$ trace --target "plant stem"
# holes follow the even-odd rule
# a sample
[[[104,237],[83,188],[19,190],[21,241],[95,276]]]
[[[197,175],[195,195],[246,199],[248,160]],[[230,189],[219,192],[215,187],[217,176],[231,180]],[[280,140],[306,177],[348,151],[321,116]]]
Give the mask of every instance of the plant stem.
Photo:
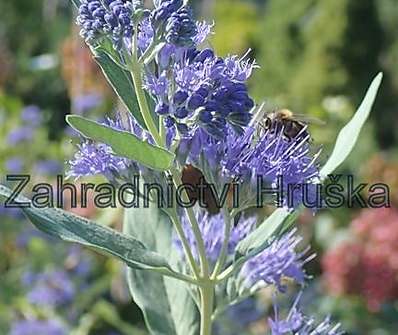
[[[192,253],[189,243],[186,237],[180,221],[177,214],[173,213],[174,214],[170,217],[176,230],[180,240],[181,240],[185,254],[192,271],[195,275],[197,279],[200,278],[200,270],[197,265]]]
[[[209,278],[210,271],[205,249],[205,247],[201,232],[194,212],[191,206],[187,208],[185,208],[191,227],[197,243],[197,247],[201,266],[202,275],[205,279]],[[172,169],[171,172],[174,184],[177,190],[182,184],[180,174],[176,169]],[[185,189],[181,194],[183,203],[189,203],[189,198]]]
[[[209,281],[205,283],[200,289],[201,299],[201,306],[200,310],[201,318],[200,331],[200,335],[212,335],[212,318],[214,298],[214,286],[213,282]]]
[[[198,280],[190,276],[186,275],[182,273],[177,272],[168,270],[166,270],[160,269],[162,270],[158,270],[157,272],[165,276],[183,281],[191,284],[197,286],[201,285],[200,284]]]

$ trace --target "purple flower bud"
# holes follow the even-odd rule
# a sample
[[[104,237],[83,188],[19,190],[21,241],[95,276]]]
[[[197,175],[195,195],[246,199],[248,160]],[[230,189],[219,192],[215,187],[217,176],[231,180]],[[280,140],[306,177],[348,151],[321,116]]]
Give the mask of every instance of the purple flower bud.
[[[188,93],[184,91],[177,91],[174,95],[174,96],[173,100],[176,105],[179,105],[184,104],[188,97]]]
[[[82,0],[79,9],[79,14],[77,18],[77,22],[82,28],[80,33],[87,43],[91,44],[97,42],[97,40],[103,37],[108,37],[114,43],[114,48],[119,49],[123,46],[123,37],[131,38],[133,32],[134,24],[131,19],[133,13],[131,3],[117,0],[107,0],[108,6],[104,6],[102,2],[98,1]]]
[[[188,126],[185,124],[181,123],[177,123],[177,128],[180,133],[184,135],[188,134],[189,130]]]
[[[205,123],[210,123],[213,118],[213,116],[211,112],[204,110],[206,111],[201,111],[199,115],[199,117],[200,121],[201,121]]]
[[[166,127],[169,128],[174,126],[175,124],[175,122],[173,118],[171,117],[166,117],[164,121]]]
[[[206,98],[209,94],[209,88],[204,86],[200,86],[196,92],[196,94],[200,95],[204,98]]]
[[[189,46],[193,45],[193,38],[196,36],[197,32],[196,24],[192,17],[192,13],[190,9],[186,7],[181,7],[178,11],[174,12],[171,16],[167,21],[166,28],[166,35],[165,37],[167,42],[179,46]]]
[[[204,105],[205,101],[205,98],[201,95],[197,93],[195,94],[194,94],[188,99],[187,106],[190,110],[195,110],[200,107]]]
[[[161,103],[157,105],[155,109],[155,112],[160,115],[165,115],[169,113],[169,106],[167,104]]]
[[[187,117],[188,115],[188,111],[185,107],[182,107],[178,108],[175,112],[175,116],[178,118],[182,119]]]

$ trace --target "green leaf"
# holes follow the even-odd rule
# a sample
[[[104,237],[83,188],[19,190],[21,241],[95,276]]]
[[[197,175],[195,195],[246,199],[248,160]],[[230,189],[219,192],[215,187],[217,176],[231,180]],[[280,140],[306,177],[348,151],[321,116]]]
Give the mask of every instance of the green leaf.
[[[114,256],[122,260],[129,266],[136,269],[157,270],[165,270],[172,271],[166,259],[160,255],[147,249],[143,243],[129,236],[124,235],[106,227],[101,226],[93,222],[86,219],[56,208],[50,208],[40,209],[32,207],[21,208],[25,214],[38,229],[48,234],[59,238],[65,241],[78,243],[82,245],[87,246]],[[12,193],[12,191],[6,187],[0,184],[0,197],[9,198]],[[27,203],[31,204],[30,200],[20,195],[15,201],[18,204]]]
[[[284,209],[276,209],[270,216],[266,218],[264,222],[248,235],[248,236],[238,243],[236,250],[237,257],[239,258],[240,256],[247,255],[251,250],[256,249],[261,249],[268,240],[273,237],[282,224],[286,219],[289,215],[288,211]]]
[[[126,107],[131,114],[144,129],[147,129],[143,118],[141,114],[137,99],[135,94],[135,90],[133,82],[129,72],[123,69],[112,60],[103,47],[100,46],[96,48],[92,48],[92,52],[94,53],[94,57],[96,61],[100,66],[106,78],[112,87]]]
[[[116,155],[128,158],[155,170],[164,171],[168,170],[171,166],[174,159],[174,155],[165,149],[155,146],[145,141],[143,141],[134,135],[124,131],[119,131],[98,123],[76,115],[68,115],[66,119],[70,125],[84,136],[90,139],[103,143],[108,144]]]
[[[348,156],[354,147],[356,142],[357,141],[361,130],[369,115],[374,102],[383,77],[382,73],[379,73],[373,81],[369,88],[365,97],[359,108],[349,123],[342,129],[338,135],[333,152],[327,162],[321,170],[320,173],[322,179],[324,179],[341,165]]]
[[[166,334],[185,335],[197,335],[199,332],[199,313],[194,301],[190,294],[189,289],[186,283],[169,278],[163,277],[155,273],[140,271],[129,269],[128,274],[128,281],[130,290],[134,300],[143,311],[146,322],[151,334],[162,335]],[[152,249],[163,255],[167,258],[172,265],[176,264],[179,257],[172,241],[172,225],[168,216],[159,209],[154,207],[143,209],[129,209],[125,211],[124,232],[141,240]],[[145,221],[145,225],[141,224]]]

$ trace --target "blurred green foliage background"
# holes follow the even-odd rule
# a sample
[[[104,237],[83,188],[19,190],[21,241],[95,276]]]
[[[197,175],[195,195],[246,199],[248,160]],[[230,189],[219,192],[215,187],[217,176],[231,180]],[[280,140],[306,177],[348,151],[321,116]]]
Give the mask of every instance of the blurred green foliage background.
[[[265,102],[267,108],[286,107],[299,114],[316,117],[326,122],[326,126],[313,126],[314,144],[324,144],[324,159],[330,150],[340,128],[350,119],[364,94],[367,86],[378,71],[384,71],[384,81],[369,123],[362,133],[361,141],[341,172],[354,174],[358,181],[387,183],[392,191],[392,207],[387,214],[368,212],[360,208],[322,211],[315,217],[308,213],[300,218],[300,228],[320,257],[309,265],[309,273],[316,277],[307,296],[308,308],[321,313],[331,313],[339,319],[349,334],[396,335],[398,327],[398,266],[389,264],[398,256],[398,248],[389,249],[388,259],[380,254],[380,244],[373,244],[356,230],[359,222],[371,222],[376,226],[388,221],[389,244],[398,246],[398,240],[392,232],[398,229],[397,201],[398,173],[397,143],[398,139],[398,0],[193,0],[193,5],[198,17],[216,22],[211,42],[220,55],[247,53],[260,64],[249,84],[251,92],[258,102]],[[39,171],[34,168],[36,162],[50,160],[62,163],[72,156],[73,148],[63,117],[70,113],[89,113],[100,117],[118,108],[118,104],[83,44],[73,23],[75,13],[68,0],[0,1],[0,176],[13,171],[10,167],[16,158],[24,158],[20,172],[32,172],[51,181],[55,170]],[[86,251],[79,253],[78,261],[83,262],[87,257],[92,260],[85,287],[75,284],[81,298],[72,308],[78,315],[69,319],[64,306],[40,307],[28,301],[29,289],[19,280],[28,272],[46,273],[60,267],[77,280],[66,261],[70,255],[70,246],[59,242],[60,253],[45,257],[53,242],[29,232],[31,228],[19,218],[0,213],[0,334],[7,334],[14,325],[31,315],[38,319],[53,318],[61,320],[70,334],[145,334],[141,314],[130,302],[123,281],[123,270],[113,261],[103,262],[101,257]],[[32,139],[12,146],[6,139],[13,130],[22,126],[21,117],[25,107],[38,106],[44,119],[35,131]],[[254,314],[255,305],[262,304],[263,310],[258,319],[240,329],[239,324],[224,329],[239,329],[239,334],[265,334],[267,301],[261,294],[249,312]],[[118,227],[118,213],[100,213],[93,211],[84,215],[99,218]],[[362,263],[362,250],[348,247],[350,242],[370,252]],[[365,279],[347,278],[347,271],[362,273]],[[344,282],[336,292],[330,284],[330,278],[335,282]],[[375,288],[383,287],[387,281],[392,289],[381,293]],[[16,242],[23,234],[28,234],[27,242],[21,245]],[[234,321],[226,315],[223,323],[231,325]],[[367,234],[378,234],[377,229]],[[356,258],[351,263],[346,257]]]

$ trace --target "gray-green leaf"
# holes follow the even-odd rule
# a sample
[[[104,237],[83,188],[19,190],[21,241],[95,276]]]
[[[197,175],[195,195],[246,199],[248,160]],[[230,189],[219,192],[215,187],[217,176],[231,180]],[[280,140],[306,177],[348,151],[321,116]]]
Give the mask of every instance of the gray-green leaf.
[[[135,301],[144,313],[146,323],[151,333],[157,335],[171,334],[176,335],[197,335],[199,332],[199,313],[194,301],[190,294],[189,289],[186,283],[170,278],[163,277],[155,273],[146,272],[129,269],[128,274],[128,279],[130,290]],[[179,256],[173,246],[172,237],[172,226],[170,220],[159,208],[152,207],[145,209],[128,209],[125,213],[124,229],[125,233],[140,239],[152,249],[165,256],[172,265],[176,264]],[[145,225],[141,224],[145,221]]]
[[[284,209],[277,209],[259,226],[245,238],[239,242],[236,248],[236,258],[240,259],[239,258],[248,254],[253,250],[261,251],[265,249],[267,243],[275,234],[281,227],[282,223],[286,220],[289,215],[288,211]]]
[[[124,131],[120,131],[76,115],[68,115],[66,120],[70,125],[85,137],[96,141],[102,143],[108,144],[116,155],[128,158],[155,170],[164,171],[168,170],[171,166],[174,159],[174,154],[164,149],[142,140],[130,133]]]
[[[338,135],[333,152],[327,162],[321,170],[320,173],[322,179],[324,179],[342,164],[354,147],[361,130],[369,115],[374,102],[383,77],[382,73],[379,73],[373,81],[369,88],[365,97],[359,108],[349,123],[342,129]]]
[[[38,229],[48,234],[59,238],[65,241],[78,243],[112,255],[122,260],[129,266],[136,269],[141,269],[154,270],[159,269],[172,271],[167,261],[163,256],[151,251],[141,242],[129,236],[117,232],[109,228],[101,226],[93,222],[60,209],[52,208],[39,209],[31,206],[27,208],[21,208],[25,214]],[[0,184],[0,198],[9,198],[12,193],[12,191],[6,187]],[[19,195],[15,200],[16,204],[31,203],[29,199]]]
[[[135,90],[133,82],[129,72],[123,69],[113,61],[109,55],[100,47],[92,49],[96,61],[100,66],[106,78],[128,110],[142,127],[146,129],[145,123],[140,111],[137,99],[135,94]]]

